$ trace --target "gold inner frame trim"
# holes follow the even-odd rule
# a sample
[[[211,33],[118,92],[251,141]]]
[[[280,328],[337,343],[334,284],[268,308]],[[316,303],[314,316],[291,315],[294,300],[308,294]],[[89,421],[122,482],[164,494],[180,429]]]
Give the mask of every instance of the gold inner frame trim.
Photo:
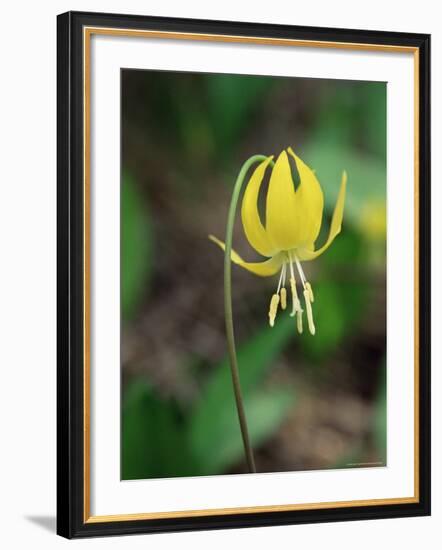
[[[92,523],[214,516],[235,514],[330,509],[363,506],[373,506],[399,504],[409,504],[419,502],[419,231],[419,51],[417,47],[406,46],[308,40],[286,39],[263,37],[249,37],[230,35],[109,28],[105,27],[84,27],[83,32],[83,43],[84,141],[83,157],[84,183],[84,279],[84,404],[83,409],[84,431],[84,499],[83,503],[84,523]],[[412,53],[414,62],[414,495],[410,497],[278,505],[224,508],[95,516],[91,515],[90,426],[90,320],[90,227],[90,126],[91,38],[93,34],[99,35],[199,41],[296,47],[325,48],[362,51],[398,53]]]

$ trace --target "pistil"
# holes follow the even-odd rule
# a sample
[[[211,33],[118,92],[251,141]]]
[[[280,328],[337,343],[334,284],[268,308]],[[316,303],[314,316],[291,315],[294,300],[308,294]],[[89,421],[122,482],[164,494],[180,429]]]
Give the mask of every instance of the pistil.
[[[302,317],[303,311],[298,297],[296,285],[296,280],[294,272],[293,263],[290,251],[288,253],[290,268],[290,275],[291,273],[290,281],[292,296],[293,307],[291,315],[292,317],[296,315],[297,329],[300,334],[303,332],[303,324]]]

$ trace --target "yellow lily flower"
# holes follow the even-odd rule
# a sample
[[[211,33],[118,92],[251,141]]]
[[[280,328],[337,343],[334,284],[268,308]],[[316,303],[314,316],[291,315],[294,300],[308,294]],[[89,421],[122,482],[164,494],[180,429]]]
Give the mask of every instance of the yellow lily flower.
[[[278,308],[287,309],[286,279],[289,279],[293,307],[291,315],[296,316],[298,332],[302,333],[302,318],[303,310],[298,296],[294,265],[296,266],[302,287],[310,333],[315,335],[312,306],[314,299],[312,288],[305,275],[300,262],[315,259],[327,249],[341,230],[346,190],[347,174],[343,172],[341,184],[333,215],[327,240],[320,248],[314,248],[321,227],[324,201],[321,187],[314,172],[291,149],[281,152],[272,169],[266,200],[266,219],[264,227],[258,209],[258,197],[266,170],[274,156],[268,157],[256,167],[247,185],[242,202],[241,217],[246,236],[251,246],[259,253],[269,259],[262,262],[246,262],[232,249],[231,256],[232,262],[259,276],[271,276],[280,272],[277,290],[270,301],[269,320],[270,326],[274,325]],[[300,182],[296,189],[292,177],[288,154],[294,159],[299,176]],[[224,250],[224,243],[212,235],[208,237]]]

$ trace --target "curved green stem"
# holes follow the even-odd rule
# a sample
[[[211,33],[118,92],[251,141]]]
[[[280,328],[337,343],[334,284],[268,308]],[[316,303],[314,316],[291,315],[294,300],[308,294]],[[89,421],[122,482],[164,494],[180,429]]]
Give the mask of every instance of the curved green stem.
[[[244,407],[240,381],[235,343],[233,320],[231,289],[231,256],[233,232],[237,205],[244,179],[250,167],[255,163],[265,160],[267,157],[263,155],[254,155],[247,160],[243,165],[238,175],[233,191],[228,214],[226,231],[225,246],[224,269],[224,300],[226,332],[231,372],[232,379],[238,415],[244,447],[247,462],[249,470],[252,474],[256,472],[253,450],[251,445]]]

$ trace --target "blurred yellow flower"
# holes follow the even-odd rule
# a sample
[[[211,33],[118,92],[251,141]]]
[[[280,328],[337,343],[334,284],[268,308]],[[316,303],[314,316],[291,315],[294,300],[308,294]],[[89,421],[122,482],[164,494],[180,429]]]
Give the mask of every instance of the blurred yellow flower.
[[[269,259],[265,261],[256,263],[244,261],[235,251],[231,251],[231,261],[259,276],[271,276],[280,271],[280,275],[276,293],[272,296],[269,313],[269,324],[273,327],[279,305],[282,309],[286,309],[286,279],[289,278],[293,307],[291,315],[296,316],[298,331],[302,332],[302,317],[303,311],[297,292],[297,285],[294,266],[296,265],[303,291],[309,329],[311,334],[315,334],[312,307],[314,297],[311,285],[307,281],[300,262],[315,259],[327,249],[341,230],[345,198],[347,176],[344,170],[327,240],[320,248],[315,249],[315,243],[321,227],[324,201],[321,187],[314,172],[289,148],[280,154],[272,169],[266,200],[266,218],[264,227],[258,209],[258,197],[266,169],[273,160],[273,156],[267,158],[256,167],[248,183],[243,197],[241,214],[244,230],[249,243],[256,251]],[[299,176],[300,182],[296,189],[292,177],[288,154],[294,159]],[[224,243],[210,234],[210,239],[224,249]]]
[[[373,199],[366,202],[360,213],[358,224],[363,234],[368,240],[377,242],[378,241],[384,242],[385,241],[387,225],[386,214],[386,206],[385,201]]]

